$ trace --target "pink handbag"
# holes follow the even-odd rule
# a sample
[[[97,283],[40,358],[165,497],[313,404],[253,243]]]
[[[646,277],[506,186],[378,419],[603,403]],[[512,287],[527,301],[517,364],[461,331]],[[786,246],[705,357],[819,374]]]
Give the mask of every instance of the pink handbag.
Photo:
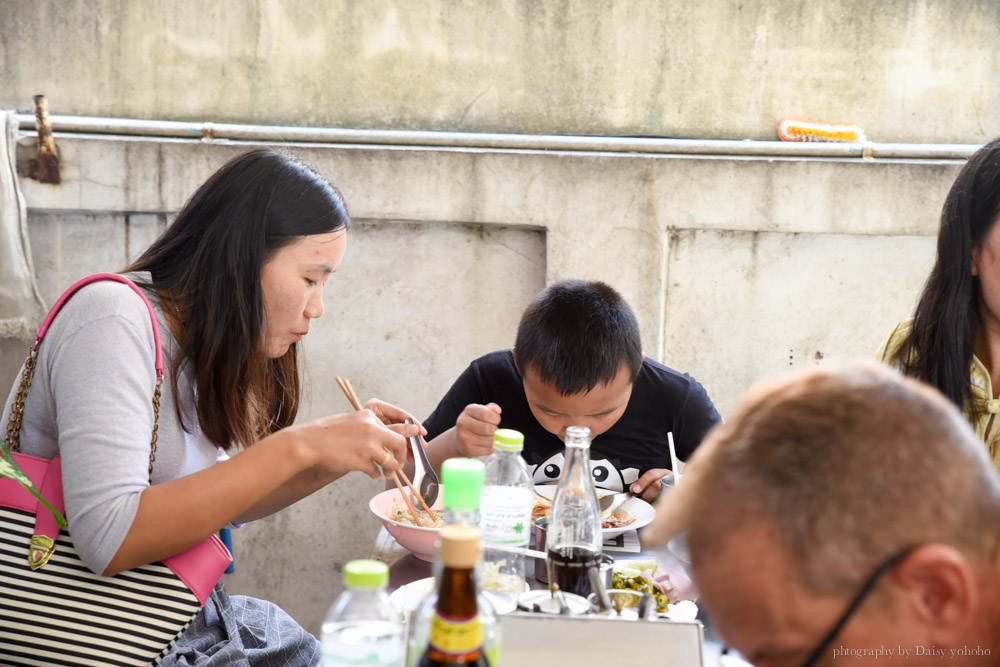
[[[0,477],[0,665],[64,664],[69,665],[94,664],[146,665],[159,663],[203,605],[233,557],[215,535],[180,554],[106,578],[94,573],[79,559],[67,530],[60,530],[53,513],[17,482]],[[60,308],[79,288],[96,281],[113,280],[130,286],[143,300],[150,312],[156,349],[155,368],[157,383],[152,399],[154,410],[149,473],[155,460],[158,414],[164,367],[158,322],[149,300],[139,287],[123,275],[103,273],[86,277],[70,287],[54,305],[39,330],[24,366],[21,382],[7,427],[6,438],[14,459],[40,492],[60,513],[64,513],[60,456],[50,460],[18,453],[21,418],[42,339]]]

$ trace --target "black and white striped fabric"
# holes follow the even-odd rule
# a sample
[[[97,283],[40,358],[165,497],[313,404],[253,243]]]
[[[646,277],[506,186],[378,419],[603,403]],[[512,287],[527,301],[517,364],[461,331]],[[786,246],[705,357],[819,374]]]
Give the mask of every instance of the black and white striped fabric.
[[[44,567],[34,571],[29,567],[27,555],[35,524],[34,514],[0,506],[0,664],[11,667],[18,666],[65,665],[70,666],[147,665],[159,662],[200,609],[199,600],[172,571],[160,563],[144,566],[110,577],[95,575],[80,559],[66,530],[60,532],[54,554]]]

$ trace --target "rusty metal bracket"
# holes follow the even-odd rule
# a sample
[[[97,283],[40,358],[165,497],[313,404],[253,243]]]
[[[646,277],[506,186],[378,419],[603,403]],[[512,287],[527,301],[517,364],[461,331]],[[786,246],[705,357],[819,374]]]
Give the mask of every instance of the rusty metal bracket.
[[[34,95],[36,127],[38,141],[38,157],[30,159],[29,166],[29,177],[43,183],[59,185],[61,181],[59,168],[60,162],[58,149],[53,138],[51,125],[49,117],[47,100],[44,95]]]
[[[207,143],[212,141],[215,137],[215,128],[213,122],[204,122],[202,125],[202,141]]]

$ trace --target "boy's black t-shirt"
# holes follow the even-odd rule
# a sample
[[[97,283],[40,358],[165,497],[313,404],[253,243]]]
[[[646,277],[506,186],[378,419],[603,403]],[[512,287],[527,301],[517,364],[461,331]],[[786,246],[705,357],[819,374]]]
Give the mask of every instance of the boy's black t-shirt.
[[[667,433],[672,432],[677,455],[683,461],[689,457],[711,427],[720,421],[720,417],[703,387],[689,375],[680,373],[646,358],[635,381],[629,402],[621,418],[607,431],[594,439],[591,446],[591,464],[595,486],[622,492],[647,470],[655,468],[671,468]],[[557,481],[562,471],[564,442],[541,427],[530,410],[511,349],[488,354],[472,362],[455,382],[433,412],[423,423],[428,432],[426,439],[430,440],[454,426],[460,414],[468,404],[498,403],[502,410],[500,427],[518,430],[526,436],[523,455],[535,485]]]

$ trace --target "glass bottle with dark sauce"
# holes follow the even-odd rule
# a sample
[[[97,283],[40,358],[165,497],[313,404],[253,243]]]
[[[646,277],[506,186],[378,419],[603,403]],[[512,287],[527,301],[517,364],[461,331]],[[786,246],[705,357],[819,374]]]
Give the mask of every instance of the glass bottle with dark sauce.
[[[418,663],[419,667],[440,667],[454,665],[467,665],[475,667],[490,667],[485,655],[483,627],[478,615],[476,582],[474,576],[474,569],[481,556],[480,534],[478,529],[470,526],[448,525],[441,529],[439,536],[439,556],[443,566],[438,591],[438,595],[426,650]]]
[[[552,579],[562,591],[586,597],[591,591],[588,570],[599,567],[602,542],[600,512],[590,467],[590,429],[583,427],[568,427],[565,436],[565,465],[553,500],[547,544],[547,557]]]

